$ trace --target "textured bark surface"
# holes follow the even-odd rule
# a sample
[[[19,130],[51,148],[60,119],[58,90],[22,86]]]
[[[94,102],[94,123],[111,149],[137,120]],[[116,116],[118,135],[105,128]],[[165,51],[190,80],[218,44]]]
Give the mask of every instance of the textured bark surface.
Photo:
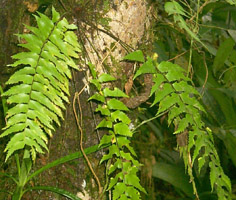
[[[22,32],[22,22],[26,21],[27,16],[26,12],[27,10],[22,2],[23,1],[14,0],[10,1],[6,0],[2,0],[0,3],[0,69],[1,67],[0,74],[0,83],[2,84],[8,78],[10,73],[8,69],[6,69],[6,65],[10,63],[12,61],[11,60],[10,56],[14,54],[18,49],[16,45],[17,45],[18,41],[17,42],[17,37],[13,35],[17,33]]]
[[[115,64],[120,62],[123,57],[127,54],[127,47],[130,51],[132,49],[136,49],[141,41],[145,35],[145,30],[149,25],[149,21],[147,13],[147,5],[146,0],[124,0],[122,1],[114,1],[114,5],[112,9],[106,14],[106,17],[110,18],[111,22],[109,24],[110,28],[110,32],[115,38],[108,34],[98,30],[99,31],[94,32],[93,37],[90,37],[90,41],[85,44],[88,53],[92,63],[96,65],[97,69],[102,72],[103,71],[102,67],[104,60],[117,76],[121,76],[117,72],[117,67],[125,67],[121,65],[115,66]],[[115,58],[116,63],[112,62],[112,58]],[[122,69],[123,74],[125,69]],[[93,44],[93,46],[90,45]],[[126,48],[123,47],[126,46]]]
[[[1,0],[0,3],[0,84],[4,89],[4,84],[12,73],[14,69],[6,66],[12,62],[11,56],[21,49],[16,45],[19,43],[18,38],[13,34],[22,33],[23,29],[22,23],[29,23],[29,14],[27,8],[23,3],[23,1],[19,0]],[[7,172],[13,175],[17,174],[16,173],[16,166],[12,158],[6,163],[4,162],[5,158],[5,154],[3,152],[8,138],[1,138],[0,143],[0,172]],[[8,191],[12,191],[16,185],[12,181],[8,179],[1,176],[0,183],[0,188]],[[0,128],[5,125],[2,107],[0,102]],[[0,192],[0,199],[9,200],[11,199],[8,194]],[[0,100],[1,103],[1,97]]]

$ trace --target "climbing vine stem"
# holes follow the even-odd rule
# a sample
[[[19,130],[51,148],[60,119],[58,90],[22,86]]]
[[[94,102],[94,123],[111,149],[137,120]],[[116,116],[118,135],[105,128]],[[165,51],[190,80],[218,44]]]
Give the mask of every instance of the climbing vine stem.
[[[85,85],[81,90],[80,92],[76,92],[73,99],[73,110],[77,125],[78,128],[80,132],[80,148],[83,155],[87,163],[89,168],[95,179],[98,186],[99,196],[98,200],[99,200],[102,193],[102,189],[100,181],[93,168],[92,165],[83,149],[83,137],[82,120],[82,111],[79,97],[82,92],[83,92],[87,85]],[[80,121],[79,123],[78,115],[76,111],[75,104],[76,106],[76,99],[79,108],[80,116]]]

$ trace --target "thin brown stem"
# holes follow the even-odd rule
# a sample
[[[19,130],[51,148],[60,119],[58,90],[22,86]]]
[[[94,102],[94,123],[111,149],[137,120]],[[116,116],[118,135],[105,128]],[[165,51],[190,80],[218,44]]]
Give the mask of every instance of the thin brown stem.
[[[207,1],[206,0],[198,10],[197,13],[196,13],[189,19],[190,23],[194,18],[196,18],[198,15],[208,3],[212,2],[208,0]]]
[[[83,155],[87,163],[89,168],[95,179],[97,183],[99,192],[99,200],[102,193],[102,189],[100,181],[93,168],[90,161],[89,160],[85,152],[84,153],[83,144],[83,138],[82,121],[82,110],[79,97],[80,95],[84,90],[87,85],[85,85],[81,90],[80,92],[76,92],[73,99],[73,110],[75,117],[78,128],[80,132],[80,148]],[[79,123],[78,115],[76,111],[75,105],[76,103],[76,98],[79,107],[80,117],[80,121]]]

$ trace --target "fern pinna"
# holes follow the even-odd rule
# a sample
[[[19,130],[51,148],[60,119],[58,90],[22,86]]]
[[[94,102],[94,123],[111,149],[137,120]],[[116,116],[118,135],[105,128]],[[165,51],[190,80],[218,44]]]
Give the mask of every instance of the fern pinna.
[[[108,130],[108,134],[104,135],[101,140],[99,146],[105,146],[103,145],[111,144],[109,147],[109,152],[102,157],[100,163],[107,161],[108,163],[107,174],[110,178],[107,187],[103,187],[108,191],[112,191],[112,199],[115,200],[119,199],[128,200],[140,200],[140,191],[145,192],[144,188],[140,185],[140,181],[137,175],[140,165],[140,163],[135,159],[137,155],[133,149],[130,145],[130,139],[134,133],[129,129],[130,120],[126,113],[129,109],[118,99],[124,97],[128,97],[126,94],[116,87],[112,89],[107,87],[103,88],[103,83],[107,84],[109,82],[117,80],[112,76],[108,74],[101,74],[97,79],[97,74],[93,65],[89,64],[90,69],[92,73],[93,79],[89,82],[96,86],[97,92],[88,100],[94,100],[98,102],[98,106],[96,112],[100,113],[103,118],[103,120],[97,125],[96,129],[104,129]]]
[[[68,81],[71,77],[70,67],[78,69],[72,58],[78,58],[78,53],[80,49],[75,33],[71,31],[77,28],[74,24],[69,24],[65,18],[61,19],[59,13],[52,7],[52,20],[40,13],[34,16],[37,22],[37,27],[25,26],[31,33],[18,35],[24,43],[18,45],[29,50],[17,54],[11,57],[18,60],[9,66],[22,68],[18,70],[9,78],[6,84],[11,85],[10,89],[2,95],[8,96],[7,102],[13,106],[9,109],[6,116],[7,124],[3,132],[0,137],[11,135],[11,137],[5,149],[7,152],[6,160],[16,151],[22,149],[30,150],[33,160],[35,160],[37,152],[43,154],[43,149],[47,149],[48,136],[52,136],[51,130],[54,130],[53,123],[60,125],[59,119],[63,118],[62,109],[66,109],[62,101],[68,102],[69,89],[69,85]]]
[[[177,65],[164,61],[159,64],[155,62],[152,58],[148,57],[146,63],[142,51],[137,51],[130,54],[125,57],[126,60],[142,62],[143,64],[137,71],[134,77],[135,78],[142,74],[148,73],[153,74],[153,84],[150,96],[154,95],[154,100],[151,106],[158,105],[157,115],[159,116],[163,113],[168,112],[168,122],[169,126],[173,122],[175,126],[175,133],[177,136],[177,144],[178,142],[178,137],[185,139],[180,140],[178,146],[180,152],[183,156],[186,167],[192,183],[195,194],[199,199],[197,192],[192,171],[193,164],[197,158],[198,161],[198,169],[200,174],[201,169],[206,163],[206,159],[209,158],[210,179],[212,190],[215,189],[220,200],[227,200],[231,199],[230,195],[231,191],[231,185],[230,180],[224,173],[215,147],[211,130],[207,127],[205,125],[201,118],[200,112],[205,112],[204,108],[200,104],[197,99],[201,96],[194,87],[190,85],[191,79],[185,76],[186,73],[184,69]]]

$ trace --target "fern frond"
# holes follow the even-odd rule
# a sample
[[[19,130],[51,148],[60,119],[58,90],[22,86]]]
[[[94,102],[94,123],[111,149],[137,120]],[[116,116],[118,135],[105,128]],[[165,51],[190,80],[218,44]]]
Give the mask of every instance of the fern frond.
[[[152,106],[159,104],[157,115],[168,112],[168,122],[169,126],[173,122],[175,126],[175,130],[174,134],[188,133],[188,141],[184,144],[179,144],[180,151],[183,156],[186,168],[187,167],[191,182],[192,182],[194,191],[197,195],[192,169],[195,160],[198,159],[199,173],[207,157],[211,159],[209,165],[211,171],[210,174],[210,178],[212,190],[215,188],[217,192],[218,197],[223,200],[230,199],[231,187],[230,179],[223,172],[217,152],[214,146],[214,140],[210,129],[206,127],[201,118],[201,112],[206,112],[197,99],[201,96],[194,87],[190,85],[191,79],[185,76],[185,70],[178,65],[163,61],[159,64],[152,60],[153,65],[156,66],[155,72],[152,70],[146,68],[146,66],[151,66],[149,57],[146,62],[140,67],[134,77],[136,77],[142,74],[149,73],[153,73],[153,84],[150,96],[155,95],[155,98]],[[133,61],[136,59],[127,59]]]
[[[48,136],[52,136],[52,131],[54,130],[53,123],[60,125],[60,118],[63,119],[63,115],[62,110],[65,110],[64,102],[68,102],[69,88],[69,83],[68,81],[71,77],[70,67],[78,69],[72,58],[77,58],[80,51],[80,47],[77,41],[77,37],[72,30],[77,28],[75,25],[70,25],[64,17],[62,20],[58,12],[52,7],[52,20],[45,15],[40,13],[35,17],[38,27],[25,26],[32,32],[28,34],[19,34],[18,36],[26,41],[26,43],[18,45],[29,50],[28,52],[21,52],[11,57],[17,60],[9,66],[16,67],[24,66],[12,75],[6,84],[11,85],[10,89],[2,95],[8,96],[7,102],[14,106],[6,113],[7,124],[3,132],[0,137],[11,136],[11,137],[4,151],[7,152],[6,161],[15,151],[27,148],[31,151],[32,159],[35,160],[37,153],[43,153],[43,149],[47,149]]]
[[[109,148],[109,152],[103,156],[100,162],[110,161],[110,164],[107,170],[107,175],[110,177],[107,189],[112,191],[112,198],[115,200],[120,199],[124,199],[137,200],[141,198],[140,192],[145,192],[144,188],[140,185],[140,181],[137,174],[140,164],[136,159],[137,156],[133,148],[131,147],[129,139],[133,136],[133,132],[129,129],[129,125],[131,121],[125,112],[130,111],[119,99],[119,98],[128,96],[124,92],[117,88],[112,89],[110,88],[106,88],[102,89],[102,84],[107,82],[117,80],[109,74],[103,74],[98,77],[93,65],[89,65],[93,78],[90,82],[95,85],[98,91],[95,95],[94,95],[88,100],[95,100],[98,102],[98,106],[95,112],[100,112],[104,119],[98,124],[96,128],[110,130],[103,136],[100,142],[99,146],[110,144]]]

